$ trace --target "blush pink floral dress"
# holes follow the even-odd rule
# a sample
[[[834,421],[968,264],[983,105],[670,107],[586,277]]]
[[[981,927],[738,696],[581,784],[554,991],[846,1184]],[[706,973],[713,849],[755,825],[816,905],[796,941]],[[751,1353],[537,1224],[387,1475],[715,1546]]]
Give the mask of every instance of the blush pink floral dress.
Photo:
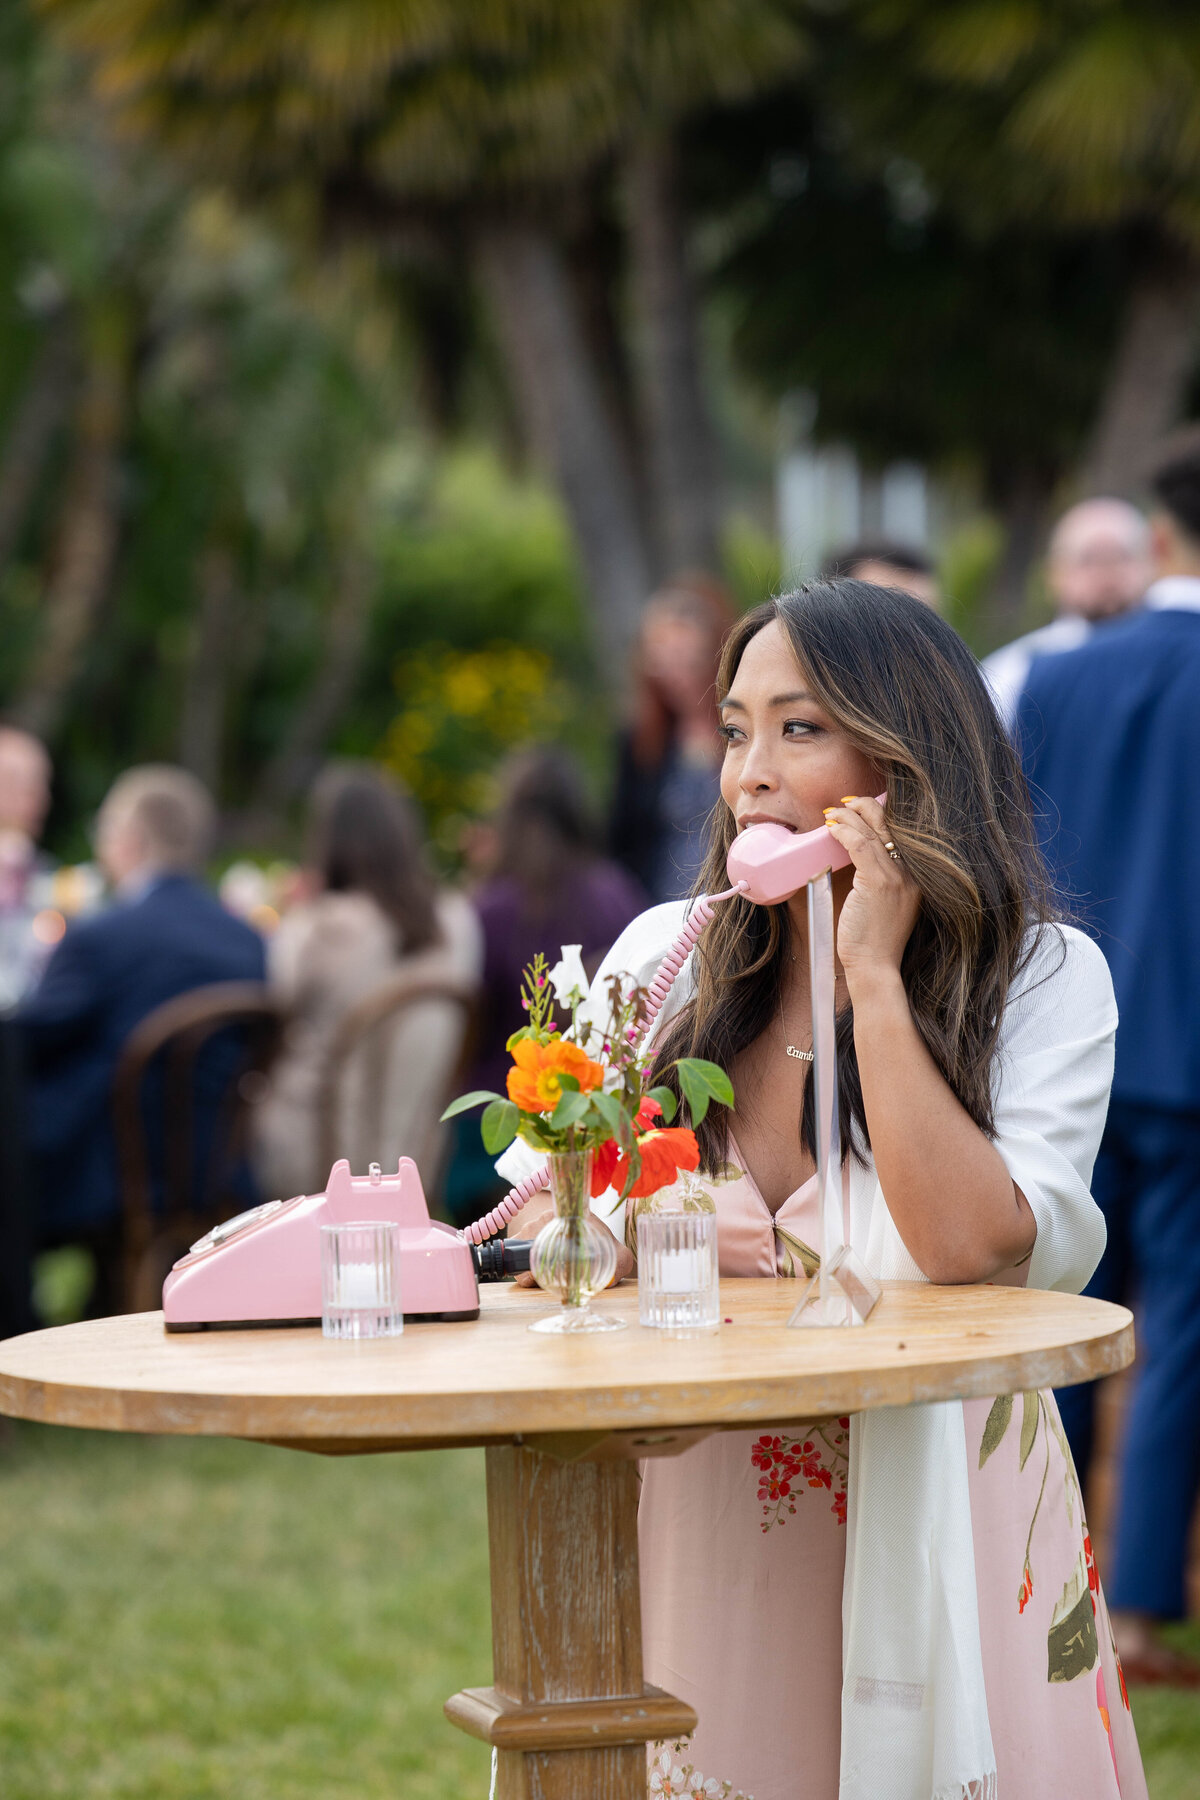
[[[699,1727],[687,1743],[652,1745],[647,1789],[654,1796],[700,1795],[730,1800],[836,1800],[839,1784],[842,1612],[849,1422],[845,1418],[811,1428],[714,1434],[681,1456],[645,1463],[639,1521],[646,1679],[694,1704]],[[984,1674],[1001,1800],[1146,1800],[1137,1744],[1073,1468],[1051,1392],[963,1402]],[[733,1164],[716,1187],[722,1276],[773,1279],[803,1276],[817,1235],[813,1181],[791,1196],[773,1218],[751,1179]]]
[[[850,1426],[845,1418],[812,1427],[715,1434],[677,1458],[654,1459],[644,1466],[639,1523],[646,1678],[695,1705],[700,1725],[689,1743],[652,1745],[647,1788],[652,1796],[704,1795],[717,1800],[838,1800],[843,1707],[843,1616],[870,1640],[873,1615],[882,1621],[877,1641],[894,1650],[896,1593],[941,1593],[914,1564],[909,1515],[895,1514],[892,1591],[871,1591],[859,1573],[846,1585],[847,1535],[869,1518],[875,1547],[886,1536],[893,1499],[865,1463],[849,1483]],[[997,1770],[943,1791],[995,1800],[1146,1800],[1144,1776],[1075,1477],[1052,1393],[1027,1393],[962,1403],[967,1470],[949,1470],[943,1491],[967,1494],[970,1530],[960,1577],[974,1569],[985,1710]],[[1101,952],[1078,932],[1063,926],[1037,936],[1007,998],[994,1061],[995,1146],[1034,1213],[1038,1236],[1025,1272],[1030,1286],[1079,1293],[1103,1252],[1104,1225],[1089,1186],[1111,1087],[1117,1009]],[[798,1189],[773,1216],[730,1143],[730,1164],[715,1184],[722,1275],[772,1280],[804,1275],[817,1237],[813,1183]],[[870,1158],[848,1170],[851,1240],[873,1270],[896,1279],[924,1279],[896,1234]],[[589,1006],[602,1018],[608,981],[618,973],[648,987],[684,921],[688,903],[671,903],[641,914],[618,939],[593,980]],[[909,1683],[855,1679],[850,1710],[861,1750],[898,1741],[887,1729],[872,1734],[860,1708],[910,1709]],[[692,957],[688,957],[659,1017],[658,1029],[692,998]],[[515,1145],[497,1165],[510,1181],[528,1174],[539,1159]],[[609,1192],[593,1205],[619,1238],[625,1229],[619,1197]],[[899,1775],[877,1800],[932,1800]],[[875,1800],[860,1757],[844,1789]],[[940,1619],[941,1640],[953,1665],[956,1620]],[[861,1487],[864,1511],[847,1522],[848,1498]],[[889,1579],[887,1556],[873,1559],[874,1583]]]

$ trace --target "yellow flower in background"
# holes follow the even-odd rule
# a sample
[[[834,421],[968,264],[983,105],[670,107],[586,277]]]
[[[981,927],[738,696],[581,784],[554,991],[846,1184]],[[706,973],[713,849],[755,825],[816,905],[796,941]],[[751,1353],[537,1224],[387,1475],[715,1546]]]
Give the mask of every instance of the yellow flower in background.
[[[393,675],[401,706],[381,746],[381,760],[400,777],[424,809],[436,840],[467,816],[488,810],[493,769],[516,746],[555,737],[564,730],[572,711],[570,695],[546,653],[529,645],[495,641],[481,649],[459,650],[443,645],[425,646],[398,661]]]

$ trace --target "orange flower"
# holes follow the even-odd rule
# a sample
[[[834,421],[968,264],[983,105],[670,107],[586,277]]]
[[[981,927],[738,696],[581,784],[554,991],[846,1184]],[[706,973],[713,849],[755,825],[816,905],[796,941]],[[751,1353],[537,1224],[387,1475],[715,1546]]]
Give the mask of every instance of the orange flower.
[[[531,1038],[518,1040],[512,1051],[515,1066],[507,1075],[507,1096],[522,1110],[528,1112],[552,1113],[562,1095],[561,1076],[568,1075],[578,1081],[580,1091],[587,1093],[601,1087],[604,1075],[603,1067],[589,1059],[577,1045],[558,1039],[543,1046]]]

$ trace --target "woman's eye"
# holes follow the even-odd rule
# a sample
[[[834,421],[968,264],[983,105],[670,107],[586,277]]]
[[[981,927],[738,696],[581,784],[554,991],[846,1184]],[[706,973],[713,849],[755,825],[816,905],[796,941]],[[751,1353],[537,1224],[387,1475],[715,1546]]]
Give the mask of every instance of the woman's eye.
[[[812,721],[794,720],[786,720],[783,726],[783,732],[785,736],[798,737],[817,734],[822,728]]]
[[[736,726],[723,723],[718,726],[718,736],[727,744],[731,744],[739,739],[743,735]]]

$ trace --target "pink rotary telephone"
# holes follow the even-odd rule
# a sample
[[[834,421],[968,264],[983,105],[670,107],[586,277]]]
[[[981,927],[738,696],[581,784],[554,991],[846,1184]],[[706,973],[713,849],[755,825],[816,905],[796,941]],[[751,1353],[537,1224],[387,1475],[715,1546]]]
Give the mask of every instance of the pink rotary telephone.
[[[321,1317],[320,1226],[326,1223],[374,1220],[400,1225],[401,1290],[405,1320],[469,1320],[479,1315],[476,1265],[484,1242],[502,1230],[545,1181],[542,1169],[518,1185],[490,1214],[462,1232],[430,1219],[416,1164],[402,1156],[396,1174],[384,1176],[375,1164],[366,1177],[354,1177],[346,1160],[335,1164],[324,1193],[268,1202],[221,1224],[200,1239],[168,1274],[163,1291],[164,1323],[168,1331],[317,1323]],[[650,1026],[717,903],[741,893],[757,905],[779,905],[824,871],[845,868],[851,859],[824,827],[800,835],[777,823],[750,825],[730,847],[726,865],[733,886],[723,894],[699,898],[651,984],[645,1028]]]

